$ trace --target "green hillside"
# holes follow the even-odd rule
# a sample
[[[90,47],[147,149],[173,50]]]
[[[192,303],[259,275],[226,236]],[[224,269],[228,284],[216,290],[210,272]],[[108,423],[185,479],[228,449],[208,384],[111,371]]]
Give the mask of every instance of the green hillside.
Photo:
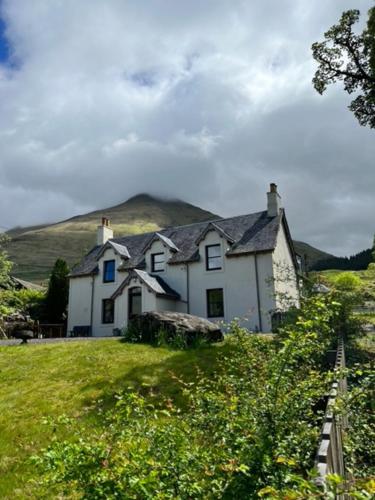
[[[53,224],[40,225],[22,228],[14,228],[7,233],[11,238],[8,248],[9,257],[14,263],[13,274],[17,277],[24,280],[38,282],[46,279],[56,259],[60,257],[66,260],[71,267],[80,261],[81,257],[95,245],[97,227],[103,215],[109,218],[114,231],[114,236],[120,236],[153,231],[169,226],[176,226],[218,218],[215,214],[179,200],[160,199],[146,194],[140,194],[118,205],[78,216]],[[309,267],[321,259],[326,259],[332,256],[300,241],[294,241],[297,254],[303,256],[307,255]]]
[[[157,230],[164,227],[187,224],[217,218],[217,216],[196,206],[177,200],[170,200],[160,199],[144,194],[140,194],[119,205],[77,216],[55,224],[44,225],[22,228],[18,228],[8,231],[11,241],[7,248],[10,258],[14,263],[13,274],[17,277],[31,281],[38,281],[46,279],[57,257],[63,257],[71,266],[78,262],[84,254],[96,244],[96,230],[102,216],[108,217],[111,221],[115,236],[140,233]]]
[[[308,244],[301,241],[294,240],[294,246],[297,253],[306,263],[309,269],[313,268],[316,263],[321,260],[329,259],[335,257],[333,255],[320,250]]]

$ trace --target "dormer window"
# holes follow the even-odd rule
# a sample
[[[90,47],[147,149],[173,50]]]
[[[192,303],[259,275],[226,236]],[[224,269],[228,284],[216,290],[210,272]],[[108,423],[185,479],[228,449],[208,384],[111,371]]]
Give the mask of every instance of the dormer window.
[[[104,261],[103,274],[103,282],[105,283],[114,282],[115,280],[115,260],[106,260],[108,261]]]
[[[165,270],[165,254],[163,253],[153,253],[155,254],[151,254],[151,268],[152,272],[161,272]]]
[[[206,251],[206,270],[210,271],[213,270],[218,270],[222,269],[222,259],[221,246],[220,244],[217,244],[213,245],[208,245],[205,247]]]

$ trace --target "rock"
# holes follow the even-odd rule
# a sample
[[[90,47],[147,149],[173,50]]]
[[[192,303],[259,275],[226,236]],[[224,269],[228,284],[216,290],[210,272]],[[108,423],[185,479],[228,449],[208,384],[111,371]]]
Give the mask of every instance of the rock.
[[[13,332],[13,336],[14,338],[22,340],[21,344],[26,344],[28,340],[30,340],[34,338],[34,335],[32,331],[28,330],[17,330]]]
[[[223,341],[223,335],[218,325],[211,322],[206,319],[188,314],[175,312],[163,311],[152,311],[143,313],[134,318],[133,323],[141,334],[142,341],[146,342],[155,341],[155,337],[158,332],[163,331],[167,333],[169,337],[173,337],[177,334],[183,334],[186,338],[187,345],[191,344],[198,338],[202,338],[209,342]]]

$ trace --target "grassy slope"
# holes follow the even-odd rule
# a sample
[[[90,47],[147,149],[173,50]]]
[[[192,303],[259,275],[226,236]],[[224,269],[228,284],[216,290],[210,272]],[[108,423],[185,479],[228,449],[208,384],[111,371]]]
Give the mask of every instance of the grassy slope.
[[[62,414],[77,418],[77,426],[81,421],[90,426],[98,425],[97,400],[103,399],[105,407],[114,403],[114,393],[130,386],[141,388],[148,392],[151,386],[153,394],[181,399],[178,385],[171,377],[171,371],[192,380],[196,373],[196,366],[207,373],[212,373],[216,366],[218,353],[227,348],[225,343],[206,348],[181,352],[141,345],[129,345],[113,339],[106,340],[36,345],[0,347],[0,499],[38,498],[37,489],[29,480],[36,477],[33,467],[28,461],[29,457],[48,444],[54,435],[51,427],[42,424],[43,417],[56,418]]]
[[[58,257],[64,258],[70,266],[78,262],[85,253],[95,245],[97,226],[104,215],[110,218],[116,236],[154,231],[167,226],[182,225],[217,218],[217,215],[181,201],[157,199],[147,195],[139,195],[123,203],[116,206],[82,215],[54,224],[24,228],[15,228],[7,233],[12,239],[8,247],[8,252],[11,259],[15,264],[13,274],[19,278],[31,281],[39,281],[47,278],[53,264]]]
[[[146,194],[142,194],[116,206],[82,215],[55,224],[34,226],[25,228],[16,228],[7,232],[12,239],[7,249],[11,259],[15,264],[13,271],[15,276],[25,280],[37,282],[47,278],[56,258],[63,257],[71,266],[78,262],[95,244],[97,226],[104,215],[110,219],[116,236],[154,231],[169,226],[176,226],[218,218],[218,216],[182,201],[157,199]],[[295,241],[296,251],[302,256],[307,255],[308,264],[332,256],[303,242]]]

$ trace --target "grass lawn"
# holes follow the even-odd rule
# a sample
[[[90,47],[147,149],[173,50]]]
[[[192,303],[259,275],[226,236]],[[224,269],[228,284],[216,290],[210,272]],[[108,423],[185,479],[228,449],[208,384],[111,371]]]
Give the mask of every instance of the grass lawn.
[[[38,498],[37,491],[31,480],[36,477],[33,466],[28,459],[48,444],[54,435],[52,426],[43,424],[45,417],[57,418],[61,414],[77,418],[77,425],[83,421],[88,427],[98,425],[100,417],[97,412],[98,404],[108,406],[114,403],[114,394],[124,388],[131,387],[140,388],[144,391],[171,397],[183,402],[178,384],[171,378],[171,372],[191,380],[197,375],[197,366],[206,373],[212,373],[218,365],[218,354],[229,347],[224,343],[189,351],[175,351],[143,345],[130,345],[114,339],[93,342],[87,341],[80,342],[0,347],[0,499]]]

